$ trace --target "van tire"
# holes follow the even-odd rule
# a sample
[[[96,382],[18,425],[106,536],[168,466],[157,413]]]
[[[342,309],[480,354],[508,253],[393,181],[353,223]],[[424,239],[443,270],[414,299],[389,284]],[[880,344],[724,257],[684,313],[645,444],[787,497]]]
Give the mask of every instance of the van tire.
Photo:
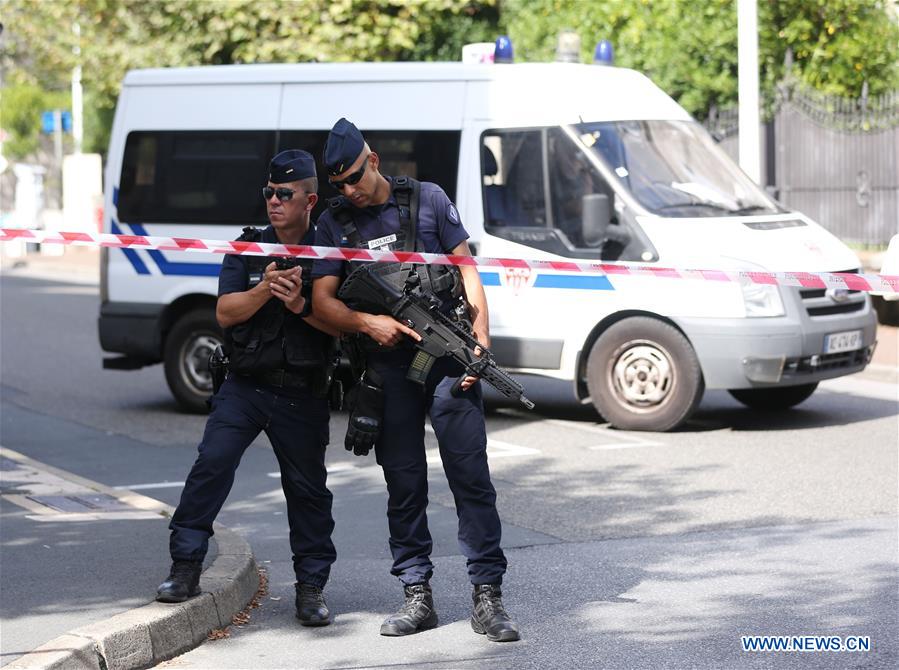
[[[704,393],[704,381],[699,363],[690,343],[681,332],[668,323],[649,317],[631,317],[615,323],[600,335],[590,351],[587,366],[587,384],[593,404],[601,416],[615,428],[644,431],[669,431],[679,426],[691,416]]]
[[[208,413],[206,401],[212,392],[211,377],[208,370],[208,360],[215,347],[223,342],[222,332],[215,319],[214,311],[210,309],[197,309],[187,313],[177,321],[167,336],[164,349],[164,367],[166,380],[172,393],[182,409],[194,413]]]
[[[728,390],[730,394],[737,400],[750,408],[764,410],[786,410],[807,400],[816,390],[819,383],[815,382],[796,386]]]

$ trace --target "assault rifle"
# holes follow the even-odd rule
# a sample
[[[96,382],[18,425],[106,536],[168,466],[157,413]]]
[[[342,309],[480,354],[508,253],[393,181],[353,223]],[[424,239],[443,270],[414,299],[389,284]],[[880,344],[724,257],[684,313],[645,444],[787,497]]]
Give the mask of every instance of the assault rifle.
[[[402,290],[392,285],[381,275],[397,271],[396,264],[369,263],[354,270],[341,285],[338,295],[350,308],[376,314],[388,314],[419,334],[422,340],[416,344],[417,351],[409,368],[407,378],[423,385],[435,360],[444,356],[450,356],[463,365],[465,370],[453,386],[452,393],[456,397],[461,391],[461,383],[466,375],[479,377],[509,398],[517,399],[529,409],[534,409],[534,403],[525,397],[523,387],[495,363],[492,353],[476,340],[468,327],[449,318],[440,311],[441,302],[436,297],[423,294],[420,288],[420,277],[414,272],[410,273]],[[476,348],[480,349],[480,356],[475,353]]]

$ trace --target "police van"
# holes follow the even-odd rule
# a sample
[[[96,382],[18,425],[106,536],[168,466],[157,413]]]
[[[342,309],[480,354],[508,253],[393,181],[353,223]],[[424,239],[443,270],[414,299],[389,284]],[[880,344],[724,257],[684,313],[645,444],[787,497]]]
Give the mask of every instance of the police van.
[[[622,68],[566,63],[468,65],[461,63],[224,65],[131,71],[126,75],[116,111],[106,169],[106,232],[233,240],[244,226],[267,224],[261,191],[269,158],[284,148],[304,148],[319,158],[329,128],[341,115],[353,120],[382,160],[382,172],[436,182],[456,201],[476,254],[497,257],[638,263],[655,268],[694,268],[712,271],[699,281],[635,275],[481,268],[490,307],[492,347],[500,363],[513,371],[571,381],[578,399],[591,403],[613,426],[635,430],[670,430],[688,419],[707,388],[724,389],[750,407],[781,409],[806,400],[821,380],[862,371],[875,346],[875,315],[865,292],[804,289],[716,280],[714,270],[857,272],[859,261],[847,247],[812,220],[777,203],[743,173],[689,114],[640,72]],[[213,317],[220,257],[175,251],[111,249],[103,251],[99,332],[107,368],[130,369],[161,362],[174,397],[186,408],[201,410],[211,385],[206,362],[222,335]],[[333,195],[322,178],[320,196]]]

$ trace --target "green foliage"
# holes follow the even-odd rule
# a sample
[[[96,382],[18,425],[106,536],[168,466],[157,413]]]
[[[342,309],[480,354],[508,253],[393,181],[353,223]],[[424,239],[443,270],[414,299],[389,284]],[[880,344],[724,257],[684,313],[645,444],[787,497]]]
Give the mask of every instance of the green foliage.
[[[868,82],[871,96],[899,88],[899,25],[895,12],[889,13],[884,2],[873,0],[771,0],[763,6],[769,29],[762,36],[768,51],[782,57],[788,46],[795,57],[792,75],[823,93],[852,97],[859,97],[864,81]]]
[[[596,41],[608,38],[614,45],[617,65],[641,70],[695,115],[704,116],[711,104],[723,106],[737,103],[737,16],[735,0],[642,0],[634,3],[617,0],[503,0],[501,18],[515,44],[518,60],[553,60],[557,34],[563,29],[575,29],[582,39],[582,61],[590,62]],[[866,79],[872,95],[899,87],[899,23],[882,0],[771,0],[759,2],[759,55],[762,93],[769,109],[776,93],[776,84],[784,78],[784,57],[789,47],[795,56],[791,75],[821,91],[857,98]]]
[[[6,86],[0,95],[0,126],[10,135],[4,143],[4,154],[14,159],[22,159],[36,152],[40,146],[41,134],[41,112],[57,109],[70,109],[70,99],[67,93],[59,92],[47,92],[35,84],[24,83]]]
[[[460,59],[463,43],[494,38],[498,17],[497,0],[43,0],[0,0],[5,28],[2,66],[19,82],[27,82],[50,91],[68,91],[72,67],[76,64],[75,47],[79,47],[85,93],[85,150],[104,151],[121,81],[128,69],[241,63]],[[77,21],[82,35],[78,40],[71,27]]]
[[[264,62],[458,60],[464,43],[493,40],[501,31],[512,35],[518,61],[553,60],[557,35],[563,28],[575,29],[582,38],[582,59],[589,63],[596,42],[603,38],[613,41],[617,64],[643,71],[695,115],[703,116],[711,104],[722,106],[736,102],[736,2],[730,0],[375,0],[0,0],[0,9],[6,29],[0,40],[5,85],[1,124],[11,135],[7,151],[26,152],[36,145],[30,120],[34,107],[49,108],[40,95],[65,94],[69,89],[72,66],[81,61],[85,94],[85,150],[104,151],[120,84],[126,71],[133,68]],[[821,91],[857,97],[866,79],[872,95],[899,87],[899,25],[882,0],[759,0],[761,82],[769,104],[784,73],[784,55],[790,47],[796,60],[791,75]],[[71,29],[76,21],[81,26],[80,40]]]

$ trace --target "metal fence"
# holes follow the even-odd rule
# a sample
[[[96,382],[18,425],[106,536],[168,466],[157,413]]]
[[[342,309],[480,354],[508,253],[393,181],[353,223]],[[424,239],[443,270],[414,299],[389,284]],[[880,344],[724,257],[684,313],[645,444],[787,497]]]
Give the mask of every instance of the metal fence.
[[[824,95],[804,87],[784,85],[780,88],[774,119],[763,128],[763,183],[775,189],[782,203],[811,217],[844,241],[865,245],[885,245],[893,235],[899,233],[899,92],[870,98],[847,99]],[[720,140],[722,146],[731,156],[736,157],[738,144],[736,110],[713,110],[704,123]]]

